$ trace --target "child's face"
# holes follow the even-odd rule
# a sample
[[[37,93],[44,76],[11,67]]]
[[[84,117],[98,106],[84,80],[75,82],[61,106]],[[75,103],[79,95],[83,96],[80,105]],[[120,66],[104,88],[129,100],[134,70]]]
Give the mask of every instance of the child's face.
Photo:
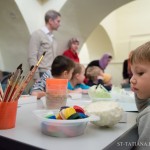
[[[145,63],[147,62],[143,63],[139,64],[140,63],[133,64],[132,63],[131,68],[133,75],[130,81],[131,83],[131,89],[136,93],[138,98],[143,99],[145,99],[150,98],[150,62]]]
[[[83,66],[80,74],[76,74],[78,75],[76,76],[78,80],[78,83],[83,83],[83,82],[85,78],[85,74],[84,76],[85,72],[85,68]]]

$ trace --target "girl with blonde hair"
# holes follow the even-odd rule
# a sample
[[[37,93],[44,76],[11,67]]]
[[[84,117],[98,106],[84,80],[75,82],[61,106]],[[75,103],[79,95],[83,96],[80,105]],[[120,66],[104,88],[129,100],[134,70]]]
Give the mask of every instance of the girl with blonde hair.
[[[72,74],[72,77],[69,83],[68,84],[68,88],[70,91],[71,92],[87,93],[89,88],[90,88],[89,86],[83,83],[85,77],[84,73],[85,75],[85,68],[82,64],[76,63],[75,66],[74,70]]]
[[[111,76],[108,74],[103,73],[103,71],[97,66],[90,66],[92,67],[88,67],[86,74],[86,78],[88,79],[87,85],[91,86],[99,84],[103,85],[109,92],[111,89],[111,84],[112,86],[111,81]]]

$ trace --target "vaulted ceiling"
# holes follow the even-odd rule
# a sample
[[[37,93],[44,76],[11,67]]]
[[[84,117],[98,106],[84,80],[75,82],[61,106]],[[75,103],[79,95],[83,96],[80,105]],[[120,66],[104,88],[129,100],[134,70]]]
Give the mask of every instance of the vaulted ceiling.
[[[28,69],[27,56],[27,52],[30,33],[29,27],[22,12],[25,10],[19,9],[16,2],[12,0],[1,0],[0,3],[0,59],[0,70],[10,71],[14,71],[17,66],[21,63],[23,63],[25,68]],[[93,30],[97,27],[101,20],[107,16],[110,13],[121,6],[133,0],[67,0],[63,6],[60,10],[62,17],[62,27],[56,34],[58,37],[59,45],[64,48],[64,40],[69,38],[73,33],[79,37],[82,43],[86,40]],[[49,1],[43,1],[40,7],[42,7]],[[30,6],[30,0],[25,2]],[[37,13],[33,9],[33,13]],[[35,19],[35,25],[36,23],[36,17]]]

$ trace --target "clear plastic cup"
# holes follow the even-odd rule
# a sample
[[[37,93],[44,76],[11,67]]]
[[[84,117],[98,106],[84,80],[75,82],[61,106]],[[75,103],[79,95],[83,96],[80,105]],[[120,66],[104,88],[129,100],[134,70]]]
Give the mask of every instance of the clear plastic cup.
[[[46,79],[46,105],[47,109],[59,109],[61,107],[66,105],[67,99],[67,93],[68,89],[67,91],[68,80],[66,79]]]

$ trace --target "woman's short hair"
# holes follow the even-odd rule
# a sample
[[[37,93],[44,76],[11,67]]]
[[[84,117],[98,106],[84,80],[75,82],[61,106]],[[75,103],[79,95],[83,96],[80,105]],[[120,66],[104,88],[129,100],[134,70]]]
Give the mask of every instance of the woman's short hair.
[[[71,38],[68,43],[68,48],[71,48],[71,45],[74,43],[78,43],[79,45],[79,40],[76,38]]]

